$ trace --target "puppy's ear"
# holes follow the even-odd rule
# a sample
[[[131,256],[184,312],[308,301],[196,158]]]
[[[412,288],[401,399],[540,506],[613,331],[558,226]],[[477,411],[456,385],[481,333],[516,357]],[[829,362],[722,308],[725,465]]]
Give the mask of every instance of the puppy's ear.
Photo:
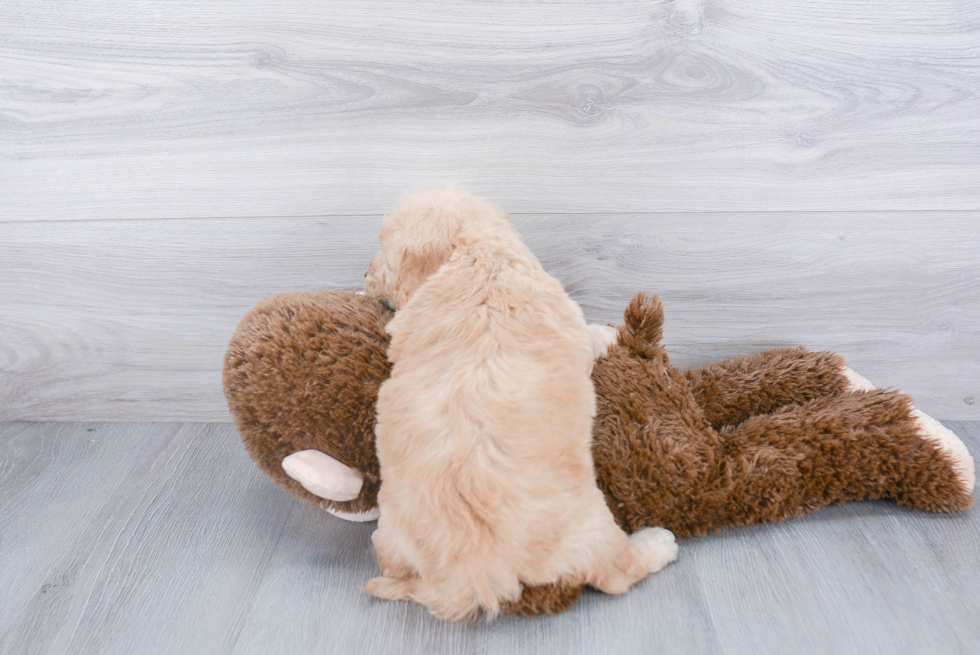
[[[414,239],[402,247],[399,252],[398,275],[399,281],[396,288],[395,299],[397,306],[401,307],[421,284],[449,259],[458,246],[459,234],[441,234],[425,239]]]

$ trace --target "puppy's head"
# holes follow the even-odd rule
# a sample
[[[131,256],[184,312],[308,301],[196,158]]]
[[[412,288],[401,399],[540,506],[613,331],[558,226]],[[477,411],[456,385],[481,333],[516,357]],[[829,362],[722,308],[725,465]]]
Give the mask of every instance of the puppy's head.
[[[430,190],[420,190],[404,196],[384,219],[380,236],[381,250],[371,263],[364,281],[367,294],[383,298],[392,309],[403,306],[425,280],[447,262],[459,248],[510,226],[509,216],[496,205],[451,186]]]

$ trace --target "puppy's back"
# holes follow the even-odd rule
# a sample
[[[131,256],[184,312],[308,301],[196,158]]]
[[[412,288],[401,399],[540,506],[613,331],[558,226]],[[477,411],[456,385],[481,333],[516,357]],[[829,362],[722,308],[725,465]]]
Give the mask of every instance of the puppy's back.
[[[589,448],[595,406],[582,312],[532,258],[509,263],[475,250],[462,250],[425,282],[391,323],[393,376],[382,388],[378,403],[378,452],[385,478],[380,497],[382,511],[376,545],[382,567],[415,572],[404,578],[403,596],[422,602],[440,616],[459,619],[481,607],[494,614],[503,600],[517,599],[521,582],[542,583],[572,566],[576,549],[587,549],[572,536],[578,522],[591,523],[597,493]]]

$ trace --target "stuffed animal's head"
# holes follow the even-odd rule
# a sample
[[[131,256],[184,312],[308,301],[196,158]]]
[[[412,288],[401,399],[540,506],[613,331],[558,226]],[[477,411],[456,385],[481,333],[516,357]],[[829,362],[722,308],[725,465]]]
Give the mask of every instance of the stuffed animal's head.
[[[365,520],[376,518],[380,475],[374,440],[375,409],[379,387],[391,373],[387,355],[389,340],[384,327],[395,316],[380,298],[347,292],[331,292],[281,294],[262,301],[243,318],[225,356],[224,389],[243,443],[262,471],[294,496],[346,519]],[[639,294],[628,307],[618,344],[611,348],[608,356],[597,361],[593,373],[598,398],[597,445],[607,442],[614,451],[621,440],[620,407],[630,406],[630,394],[650,383],[649,370],[665,371],[666,355],[660,343],[664,315],[658,300]],[[604,480],[605,461],[597,461],[600,483]],[[662,392],[666,403],[670,394]]]
[[[224,363],[224,390],[244,445],[263,472],[295,496],[345,518],[367,520],[376,516],[379,469],[374,442],[375,404],[380,385],[391,374],[387,358],[388,338],[383,327],[394,315],[379,299],[347,292],[330,292],[281,294],[262,301],[244,317],[229,346]]]

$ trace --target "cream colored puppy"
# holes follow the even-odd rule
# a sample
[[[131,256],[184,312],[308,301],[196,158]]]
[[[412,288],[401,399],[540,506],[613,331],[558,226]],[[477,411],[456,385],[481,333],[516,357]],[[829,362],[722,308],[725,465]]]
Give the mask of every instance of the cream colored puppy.
[[[367,292],[390,300],[399,310],[388,326],[393,373],[378,393],[376,439],[383,484],[379,495],[380,519],[373,541],[383,576],[370,580],[364,591],[382,598],[415,600],[443,620],[472,617],[480,608],[495,616],[502,602],[519,598],[522,584],[535,585],[564,581],[572,585],[589,584],[612,595],[625,592],[632,584],[676,559],[677,548],[670,531],[652,527],[628,537],[616,524],[596,484],[590,448],[595,401],[590,375],[594,358],[603,354],[614,336],[610,328],[586,325],[580,308],[542,268],[499,207],[451,187],[406,195],[384,220],[380,238],[382,251],[372,262],[366,280]]]

